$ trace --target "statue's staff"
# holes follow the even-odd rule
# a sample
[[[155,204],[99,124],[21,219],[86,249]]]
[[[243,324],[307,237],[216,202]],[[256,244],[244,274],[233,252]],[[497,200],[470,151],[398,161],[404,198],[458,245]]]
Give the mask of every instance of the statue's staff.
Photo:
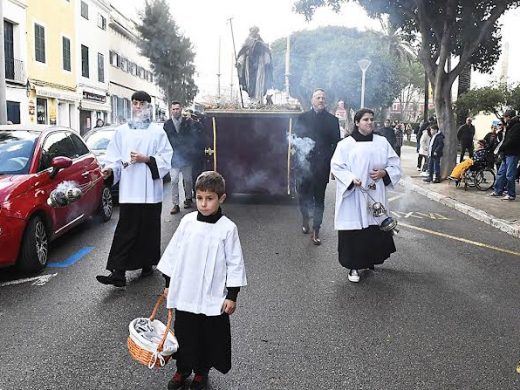
[[[232,19],[234,18],[229,18],[228,20],[230,25],[232,41],[233,45],[233,53],[235,60],[235,68],[237,68],[237,61],[236,48],[235,44],[233,28],[232,23]],[[242,93],[240,82],[240,77],[238,76],[238,72],[237,72],[239,91],[240,99],[241,103],[241,107],[244,108],[244,105]]]

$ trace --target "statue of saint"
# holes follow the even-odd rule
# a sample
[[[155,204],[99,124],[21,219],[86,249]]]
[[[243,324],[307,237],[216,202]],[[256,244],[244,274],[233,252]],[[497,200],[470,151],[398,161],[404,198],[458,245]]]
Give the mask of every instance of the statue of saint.
[[[237,67],[241,89],[247,92],[250,98],[260,103],[263,103],[263,99],[267,91],[272,85],[272,61],[270,48],[262,39],[259,34],[259,28],[255,26],[250,28],[250,33],[244,44],[237,55]]]

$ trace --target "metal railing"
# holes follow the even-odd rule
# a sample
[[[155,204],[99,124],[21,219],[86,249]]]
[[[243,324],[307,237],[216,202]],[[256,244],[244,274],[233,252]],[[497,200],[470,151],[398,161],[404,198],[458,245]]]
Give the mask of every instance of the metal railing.
[[[6,80],[9,80],[17,82],[24,83],[25,81],[25,73],[24,62],[20,60],[12,58],[5,58],[5,76]]]

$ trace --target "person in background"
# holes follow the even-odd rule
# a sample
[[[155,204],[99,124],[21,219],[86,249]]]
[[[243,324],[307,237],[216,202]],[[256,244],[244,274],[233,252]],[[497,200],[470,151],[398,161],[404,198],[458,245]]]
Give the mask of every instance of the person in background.
[[[104,120],[100,118],[99,117],[96,121],[95,129],[96,128],[100,128],[104,126],[105,124]]]
[[[326,95],[324,89],[317,89],[313,92],[311,100],[312,108],[298,116],[294,129],[295,135],[300,138],[308,138],[315,143],[309,154],[299,157],[300,164],[296,168],[296,176],[300,210],[302,217],[302,232],[306,234],[310,233],[310,224],[311,212],[313,216],[313,230],[311,238],[315,245],[322,245],[319,233],[323,218],[326,187],[330,177],[330,160],[340,139],[339,119],[326,110]]]
[[[400,157],[402,145],[403,145],[404,137],[404,126],[402,123],[398,123],[395,129],[395,134],[396,140],[395,149],[396,154]]]
[[[384,121],[384,127],[376,130],[376,133],[383,136],[388,142],[394,150],[395,151],[397,147],[396,134],[394,128],[391,124],[391,121],[388,119]]]
[[[429,157],[429,146],[431,138],[431,131],[429,127],[423,132],[421,137],[419,153],[418,165],[418,169],[421,170],[421,176],[429,176],[428,170],[429,162],[428,155]],[[425,160],[421,167],[421,164],[423,159]]]
[[[183,116],[182,104],[178,101],[173,101],[170,108],[171,116],[164,124],[163,128],[167,135],[173,150],[173,155],[171,163],[172,168],[170,173],[172,189],[172,202],[173,206],[169,214],[176,214],[180,212],[179,201],[180,197],[179,194],[180,190],[179,185],[181,175],[185,195],[184,206],[187,209],[192,207],[193,188],[192,165],[195,146],[195,137],[192,119],[186,114]]]
[[[495,185],[494,190],[490,195],[494,197],[498,197],[503,196],[502,200],[512,201],[516,199],[516,179],[517,167],[520,157],[520,120],[516,115],[516,111],[512,110],[507,110],[504,114],[503,118],[506,125],[506,132],[502,143],[499,147],[498,152],[503,154],[503,159],[497,174],[497,179]],[[504,191],[508,192],[504,196]]]
[[[429,148],[429,153],[428,157],[429,161],[429,176],[423,180],[426,182],[440,183],[441,179],[440,174],[440,161],[443,154],[444,144],[444,135],[440,131],[438,126],[439,125],[435,124],[430,127],[431,137]]]
[[[474,148],[473,141],[475,134],[475,128],[472,122],[472,118],[468,117],[464,125],[460,126],[457,132],[457,138],[459,143],[460,143],[461,148],[460,161],[461,163],[467,150],[470,159],[473,157],[473,152]]]

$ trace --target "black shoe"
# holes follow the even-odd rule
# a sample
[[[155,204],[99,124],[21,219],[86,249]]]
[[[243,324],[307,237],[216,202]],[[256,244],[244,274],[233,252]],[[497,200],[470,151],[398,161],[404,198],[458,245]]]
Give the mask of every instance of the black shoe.
[[[192,208],[192,199],[188,199],[184,201],[184,208],[187,209]]]
[[[176,390],[181,388],[184,386],[186,379],[190,376],[188,375],[181,374],[178,370],[174,375],[172,379],[168,382],[168,390]]]
[[[432,178],[428,178],[430,177],[423,179],[424,182],[429,182],[427,183],[432,182]]]
[[[103,284],[108,285],[112,285],[116,287],[122,287],[126,286],[126,279],[124,276],[120,277],[121,276],[116,275],[112,272],[109,276],[101,275],[96,276],[97,281]]]
[[[313,244],[317,246],[321,245],[321,241],[319,237],[319,228],[315,228],[313,232],[312,238]]]
[[[439,183],[442,181],[438,178],[435,178],[433,181],[433,183]]]
[[[170,214],[176,214],[180,212],[180,207],[178,205],[174,205],[171,211],[170,210]]]
[[[153,275],[154,271],[152,267],[143,267],[141,272],[140,277],[145,277]]]
[[[191,384],[189,388],[191,390],[202,390],[206,389],[206,387],[208,380],[208,376],[203,374],[199,374],[195,373],[195,375]]]

